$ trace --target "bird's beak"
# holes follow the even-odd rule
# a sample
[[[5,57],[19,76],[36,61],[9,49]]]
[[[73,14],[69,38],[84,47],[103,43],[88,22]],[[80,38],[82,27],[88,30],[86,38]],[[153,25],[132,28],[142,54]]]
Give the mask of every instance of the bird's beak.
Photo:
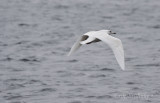
[[[116,34],[114,31],[112,34]]]

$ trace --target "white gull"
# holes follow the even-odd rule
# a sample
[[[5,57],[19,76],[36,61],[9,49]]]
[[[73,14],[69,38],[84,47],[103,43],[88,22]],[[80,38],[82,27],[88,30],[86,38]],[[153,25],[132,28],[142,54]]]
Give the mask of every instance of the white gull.
[[[125,66],[124,53],[123,46],[121,40],[110,35],[115,34],[117,33],[114,33],[110,30],[101,30],[99,31],[91,31],[86,33],[81,36],[83,37],[80,37],[72,47],[68,55],[69,56],[77,50],[78,50],[80,46],[87,44],[90,44],[96,42],[102,41],[109,45],[109,46],[112,50],[116,58],[116,59],[122,70],[125,70]]]

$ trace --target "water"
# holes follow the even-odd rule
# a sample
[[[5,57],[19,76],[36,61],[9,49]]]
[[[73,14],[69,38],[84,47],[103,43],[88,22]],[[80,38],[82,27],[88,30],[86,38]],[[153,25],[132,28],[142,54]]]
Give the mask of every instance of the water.
[[[159,25],[160,19],[160,0],[119,0],[121,1],[113,0],[45,0],[1,0],[0,3],[0,81],[0,103],[125,103],[123,102],[130,103],[150,103],[148,102],[156,103],[160,102],[160,75],[159,77],[160,69],[160,23]],[[121,39],[124,46],[126,62],[126,71],[122,71],[117,63],[113,54],[109,47],[103,43],[97,43],[93,45],[88,45],[80,48],[80,50],[70,57],[66,56],[71,47],[78,37],[87,32],[93,30],[100,30],[103,29],[110,29],[118,34],[114,36]]]

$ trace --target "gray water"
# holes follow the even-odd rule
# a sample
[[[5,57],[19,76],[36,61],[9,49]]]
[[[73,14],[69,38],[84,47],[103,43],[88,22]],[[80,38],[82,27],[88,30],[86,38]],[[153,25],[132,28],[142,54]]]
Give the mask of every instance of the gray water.
[[[156,103],[160,102],[160,0],[82,0],[0,0],[0,103],[134,103]],[[66,55],[69,51],[71,47],[78,37],[87,32],[93,30],[100,30],[102,29],[110,29],[118,34],[114,37],[116,37],[121,39],[124,46],[126,63],[126,71],[122,71],[117,63],[115,58],[112,52],[108,46],[102,42],[84,46],[72,56],[68,57]]]

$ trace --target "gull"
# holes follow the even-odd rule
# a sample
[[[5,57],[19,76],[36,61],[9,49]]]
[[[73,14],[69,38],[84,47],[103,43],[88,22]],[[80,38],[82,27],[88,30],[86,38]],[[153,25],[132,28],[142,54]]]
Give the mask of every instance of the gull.
[[[69,56],[80,48],[82,45],[89,44],[97,42],[102,41],[109,45],[109,46],[112,50],[114,54],[116,59],[122,70],[125,70],[125,66],[124,53],[123,46],[121,40],[110,35],[115,34],[117,33],[115,33],[110,30],[100,30],[98,31],[91,31],[84,34],[80,37],[72,47],[68,55]]]

